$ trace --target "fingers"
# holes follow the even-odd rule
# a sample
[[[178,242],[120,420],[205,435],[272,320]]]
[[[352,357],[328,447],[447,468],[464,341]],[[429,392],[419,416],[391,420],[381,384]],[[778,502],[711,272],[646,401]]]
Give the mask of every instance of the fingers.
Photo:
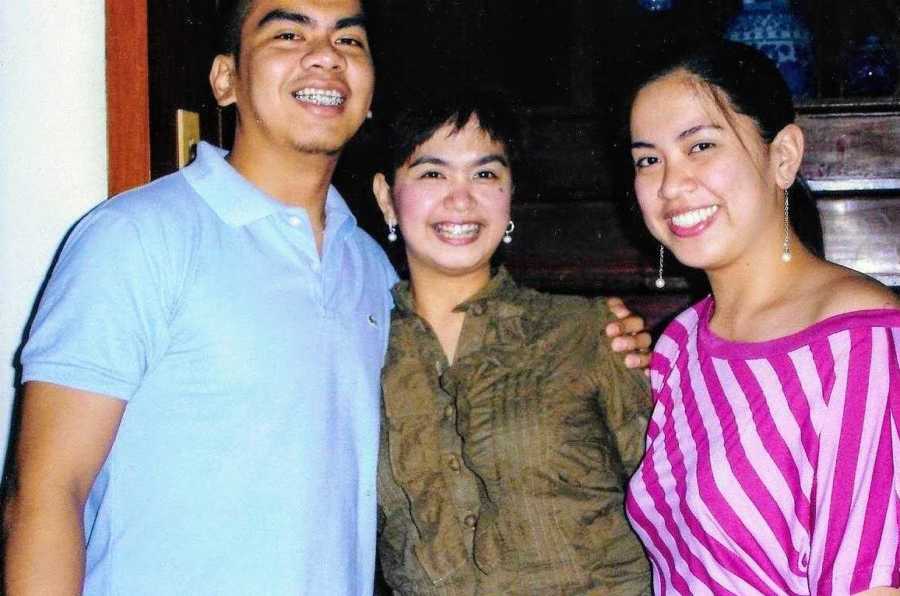
[[[620,297],[610,297],[606,299],[608,307],[618,319],[622,319],[630,315],[631,312]]]
[[[650,353],[646,352],[632,352],[627,354],[624,361],[627,368],[634,369],[644,369],[647,374],[649,374]]]
[[[616,337],[629,334],[639,334],[646,333],[645,322],[643,318],[637,315],[632,314],[616,322],[609,323],[606,327],[605,331],[608,337]]]
[[[610,344],[614,352],[633,352],[647,350],[651,344],[651,337],[648,332],[644,331],[634,335],[613,336]]]

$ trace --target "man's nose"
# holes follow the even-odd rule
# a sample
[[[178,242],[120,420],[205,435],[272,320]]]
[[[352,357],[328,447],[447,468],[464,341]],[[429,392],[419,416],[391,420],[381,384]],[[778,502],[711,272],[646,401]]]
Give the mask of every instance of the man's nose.
[[[345,64],[344,58],[333,45],[330,38],[326,37],[312,40],[312,45],[308,48],[308,52],[303,56],[302,63],[305,68],[319,68],[327,70],[339,70],[344,68]]]

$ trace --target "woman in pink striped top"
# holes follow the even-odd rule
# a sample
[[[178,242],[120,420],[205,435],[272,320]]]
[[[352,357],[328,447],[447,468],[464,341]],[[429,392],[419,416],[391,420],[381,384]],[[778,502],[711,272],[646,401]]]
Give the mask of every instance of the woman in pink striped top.
[[[758,51],[726,41],[673,57],[642,84],[632,102],[630,124],[637,199],[649,231],[684,264],[705,270],[713,294],[678,316],[657,343],[650,368],[655,407],[648,431],[646,455],[629,485],[626,510],[652,561],[656,594],[900,594],[900,410],[900,312],[895,295],[870,279],[817,257],[800,243],[788,216],[790,198],[802,191],[797,180],[804,144],[803,132],[794,124],[791,97],[775,66]]]

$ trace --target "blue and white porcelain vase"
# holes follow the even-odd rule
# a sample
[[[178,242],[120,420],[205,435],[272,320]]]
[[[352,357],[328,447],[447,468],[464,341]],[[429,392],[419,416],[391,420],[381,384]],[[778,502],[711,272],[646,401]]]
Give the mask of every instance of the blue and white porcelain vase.
[[[845,94],[856,96],[874,96],[893,95],[898,79],[898,61],[895,47],[889,43],[885,43],[879,35],[869,34],[859,42],[853,44],[847,63],[847,69],[845,79]]]
[[[789,0],[743,0],[743,9],[728,26],[725,35],[728,39],[756,47],[767,54],[778,66],[795,98],[809,97],[813,91],[813,64],[812,37],[809,27],[790,9]]]
[[[664,12],[672,9],[673,5],[673,0],[638,0],[639,6],[643,9],[650,12]]]

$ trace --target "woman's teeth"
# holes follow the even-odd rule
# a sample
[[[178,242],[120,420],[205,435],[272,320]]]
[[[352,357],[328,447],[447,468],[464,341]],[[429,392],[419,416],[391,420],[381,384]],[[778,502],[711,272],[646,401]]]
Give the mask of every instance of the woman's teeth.
[[[481,226],[479,224],[471,223],[465,224],[435,224],[433,227],[436,232],[441,235],[456,238],[468,237],[475,236],[479,231]]]
[[[345,99],[343,95],[339,92],[334,90],[319,89],[313,88],[305,88],[298,91],[293,94],[296,99],[302,102],[326,106],[338,106],[344,103]]]
[[[679,227],[692,227],[710,218],[720,208],[716,205],[706,207],[689,211],[675,215],[670,218],[672,223]]]

